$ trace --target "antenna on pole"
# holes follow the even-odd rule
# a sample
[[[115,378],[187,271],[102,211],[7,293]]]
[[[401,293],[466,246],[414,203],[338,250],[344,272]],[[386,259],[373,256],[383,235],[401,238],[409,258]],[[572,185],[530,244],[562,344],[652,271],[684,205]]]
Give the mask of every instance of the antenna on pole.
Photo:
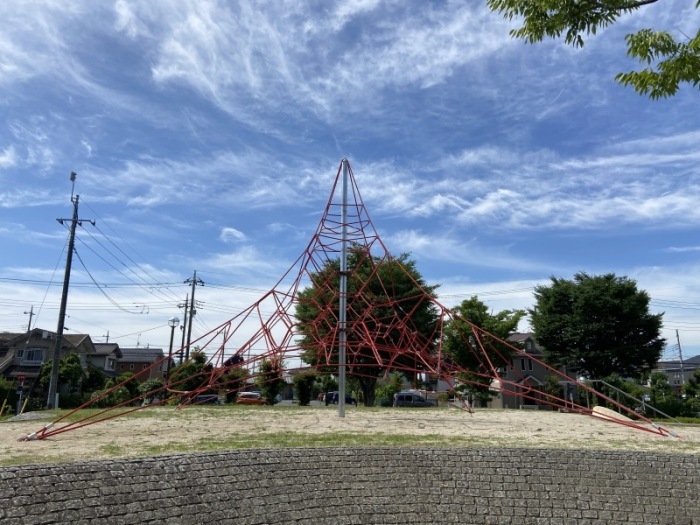
[[[70,180],[72,184],[71,193],[71,202],[74,203],[74,196],[75,182],[77,175],[75,172],[71,171],[70,176]]]

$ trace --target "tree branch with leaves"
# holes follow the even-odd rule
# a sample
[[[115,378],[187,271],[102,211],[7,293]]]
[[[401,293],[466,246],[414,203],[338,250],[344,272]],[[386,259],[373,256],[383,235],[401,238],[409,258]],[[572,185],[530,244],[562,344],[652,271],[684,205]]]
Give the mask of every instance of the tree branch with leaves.
[[[523,24],[521,28],[511,30],[510,34],[529,43],[541,42],[545,37],[564,38],[565,43],[578,47],[584,47],[584,36],[592,35],[618,21],[620,17],[630,14],[644,7],[659,2],[656,0],[487,0],[488,7],[508,19],[522,18]],[[700,89],[700,28],[694,36],[683,35],[675,36],[671,32],[643,29],[625,37],[628,49],[627,54],[646,66],[640,70],[617,74],[615,79],[623,85],[633,87],[639,94],[648,96],[652,99],[665,98],[675,95],[681,84],[689,84]],[[700,0],[696,0],[695,9],[700,8]]]

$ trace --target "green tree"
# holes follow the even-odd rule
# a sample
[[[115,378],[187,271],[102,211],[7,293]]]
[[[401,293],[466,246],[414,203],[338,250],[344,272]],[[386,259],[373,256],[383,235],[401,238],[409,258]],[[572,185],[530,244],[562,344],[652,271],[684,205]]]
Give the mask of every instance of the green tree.
[[[656,0],[487,0],[488,8],[500,13],[507,19],[523,18],[523,26],[511,31],[511,35],[531,43],[542,41],[545,37],[558,38],[563,37],[565,42],[576,47],[583,47],[585,37],[613,24],[622,16],[629,15],[645,6],[659,2]],[[644,29],[625,37],[629,55],[646,67],[638,71],[618,74],[615,79],[622,84],[631,86],[640,94],[647,95],[653,99],[672,96],[677,92],[680,84],[687,83],[700,88],[700,30],[693,36],[680,35],[678,39],[670,32]],[[700,0],[695,3],[696,10],[700,5]]]
[[[256,383],[260,390],[262,396],[268,405],[274,405],[276,402],[276,397],[281,391],[284,384],[283,373],[283,364],[281,360],[269,359],[263,359],[260,363],[258,373],[256,377]]]
[[[101,408],[124,405],[133,400],[135,396],[130,393],[129,389],[124,386],[115,387],[119,380],[106,380],[105,387],[103,390],[94,392],[91,397],[93,406]]]
[[[474,325],[503,341],[516,331],[520,321],[527,313],[523,310],[504,310],[497,313],[490,313],[487,305],[473,295],[451,311],[456,315],[446,324],[443,348],[445,353],[457,364],[466,371],[456,377],[462,380],[461,390],[483,401],[488,401],[493,396],[490,387],[492,378],[491,371],[487,369],[488,364],[484,359],[482,350],[470,326]],[[510,362],[512,351],[510,346],[495,339],[482,346],[493,366],[503,366]]]
[[[700,369],[696,369],[694,373],[683,386],[682,390],[683,394],[685,394],[687,398],[700,398]]]
[[[393,372],[388,379],[379,382],[376,389],[376,396],[382,406],[392,406],[394,393],[395,394],[402,391],[404,386],[404,376],[397,372]]]
[[[556,367],[564,365],[594,380],[615,374],[635,378],[654,367],[660,357],[665,341],[660,335],[663,314],[649,314],[649,295],[644,291],[638,290],[635,282],[625,277],[616,277],[613,273],[594,277],[580,272],[571,280],[552,278],[550,286],[542,285],[535,288],[535,308],[530,311],[530,321],[548,364]]]
[[[67,393],[78,391],[81,385],[81,381],[85,376],[78,354],[70,353],[60,359],[58,375],[58,381],[61,391]],[[52,368],[52,360],[47,360],[42,364],[39,381],[42,387],[48,389]]]
[[[668,376],[662,372],[653,372],[650,377],[649,386],[650,405],[668,416],[675,417],[681,414],[683,410],[683,403],[668,381]]]
[[[125,388],[127,392],[130,399],[136,399],[140,397],[139,387],[141,383],[136,375],[132,372],[125,372],[117,377],[114,382],[115,385],[124,383],[121,388]]]
[[[162,398],[166,394],[163,390],[164,385],[162,381],[158,379],[148,379],[139,385],[138,390],[141,395],[146,403],[151,403],[157,398]]]
[[[7,411],[14,410],[17,400],[17,388],[18,384],[16,381],[12,381],[3,377],[0,377],[0,407],[2,407],[3,403],[6,402],[5,408]],[[0,413],[0,417],[7,413]]]
[[[104,372],[100,369],[94,366],[90,366],[86,376],[82,383],[82,388],[84,392],[93,392],[104,388],[107,378]]]
[[[172,369],[168,383],[173,390],[186,392],[197,391],[208,385],[210,375],[213,369],[213,365],[207,362],[206,354],[198,349],[196,349],[191,355],[189,360]]]
[[[300,406],[308,406],[313,396],[313,387],[316,380],[316,375],[314,371],[308,370],[295,375],[294,375],[293,380],[295,393]]]
[[[247,385],[250,373],[247,368],[241,366],[237,366],[228,369],[219,379],[217,386],[226,393],[226,403],[233,403],[236,401],[238,393]]]
[[[427,285],[406,253],[395,259],[380,259],[370,255],[365,247],[353,247],[348,253],[347,308],[347,353],[348,375],[358,379],[365,406],[374,406],[376,380],[385,373],[386,366],[397,351],[406,347],[406,334],[411,333],[427,343],[428,352],[435,348],[435,329],[438,317],[436,308],[431,300],[437,287]],[[320,373],[334,373],[338,368],[329,366],[338,362],[337,322],[338,314],[340,261],[334,260],[327,263],[311,276],[313,285],[300,292],[296,309],[298,328],[302,336],[298,343],[304,351],[302,358],[307,363],[315,366]],[[415,360],[408,352],[394,359],[394,367],[415,368]],[[325,349],[332,349],[330,362],[325,361]]]

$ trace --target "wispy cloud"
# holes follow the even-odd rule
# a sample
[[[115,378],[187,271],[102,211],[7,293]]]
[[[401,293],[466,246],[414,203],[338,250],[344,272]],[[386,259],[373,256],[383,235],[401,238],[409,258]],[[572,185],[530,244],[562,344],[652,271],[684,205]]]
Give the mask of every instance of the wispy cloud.
[[[220,234],[219,238],[225,243],[238,242],[246,239],[245,234],[238,230],[234,228],[230,227],[223,227]]]

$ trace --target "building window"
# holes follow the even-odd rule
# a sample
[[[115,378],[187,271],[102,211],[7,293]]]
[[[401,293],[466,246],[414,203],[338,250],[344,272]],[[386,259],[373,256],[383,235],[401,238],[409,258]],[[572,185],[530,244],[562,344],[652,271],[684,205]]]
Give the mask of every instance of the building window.
[[[43,361],[43,349],[30,348],[26,350],[23,357],[23,361],[35,363],[39,362],[39,363]]]
[[[142,370],[146,370],[147,369],[147,365],[145,364],[142,365]]]
[[[134,368],[134,364],[130,364],[130,370],[133,370]]]
[[[526,366],[525,359],[523,358],[521,358],[521,364],[520,362],[521,368],[521,370],[525,371],[526,370]]]
[[[533,369],[533,364],[532,359],[528,359],[528,367],[529,371],[532,371]]]
[[[19,358],[22,358],[24,354],[24,347],[19,347],[16,352],[16,356]]]

